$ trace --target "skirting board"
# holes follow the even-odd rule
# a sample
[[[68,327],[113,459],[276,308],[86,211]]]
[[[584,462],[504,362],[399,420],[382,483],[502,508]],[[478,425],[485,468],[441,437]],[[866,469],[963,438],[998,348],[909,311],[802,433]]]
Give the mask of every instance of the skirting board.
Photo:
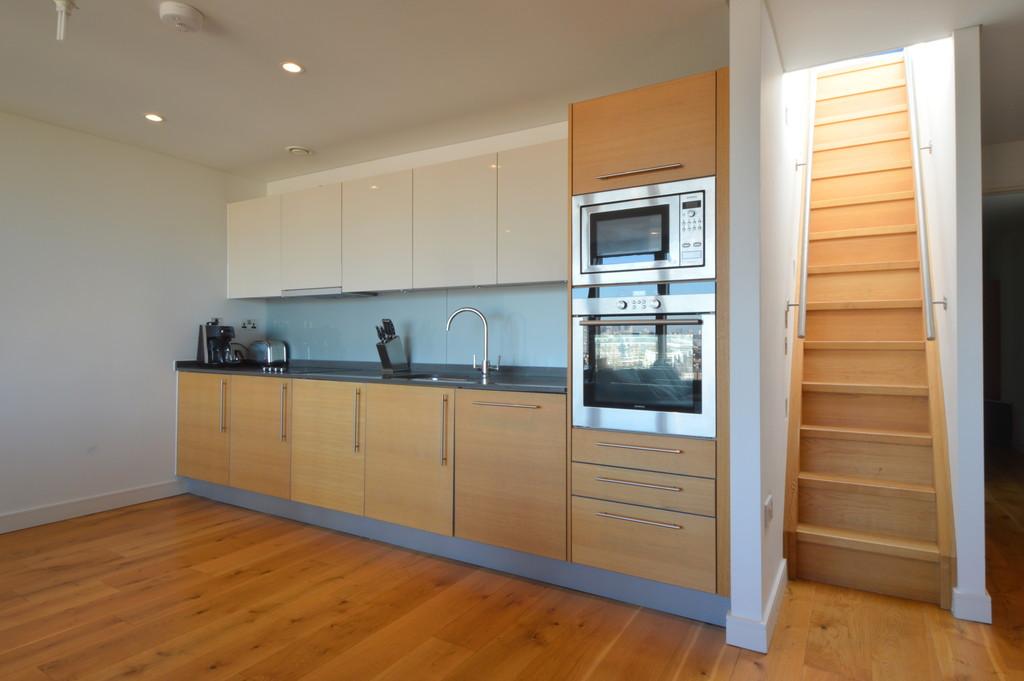
[[[725,624],[729,600],[725,597],[629,576],[453,537],[444,536],[389,523],[210,483],[188,479],[186,485],[187,492],[217,501],[390,544],[617,600],[721,626]]]
[[[730,612],[727,616],[726,629],[726,640],[728,644],[762,653],[767,652],[775,628],[788,581],[787,562],[784,558],[780,563],[761,620],[757,621],[749,618],[737,616]]]
[[[956,618],[988,624],[992,624],[992,603],[991,598],[987,591],[980,593],[961,592],[954,587],[952,599],[952,613]]]
[[[176,479],[150,485],[116,491],[100,495],[10,512],[0,515],[0,533],[4,533],[100,512],[181,494],[186,490],[182,480]]]

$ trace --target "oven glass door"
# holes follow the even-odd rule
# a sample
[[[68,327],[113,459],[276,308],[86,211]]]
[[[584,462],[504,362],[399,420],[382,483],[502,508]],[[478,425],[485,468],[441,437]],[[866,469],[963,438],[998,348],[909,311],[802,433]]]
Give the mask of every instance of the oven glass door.
[[[581,225],[583,232],[581,240],[581,271],[586,273],[648,269],[679,266],[679,216],[678,195],[584,207]]]
[[[574,331],[575,358],[574,379],[574,425],[671,434],[713,437],[715,433],[714,346],[714,314],[697,315],[649,315],[577,318]]]

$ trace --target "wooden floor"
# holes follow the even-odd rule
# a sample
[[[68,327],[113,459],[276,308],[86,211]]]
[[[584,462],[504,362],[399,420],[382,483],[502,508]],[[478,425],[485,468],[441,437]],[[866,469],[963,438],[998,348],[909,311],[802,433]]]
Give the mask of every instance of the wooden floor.
[[[997,621],[993,627],[957,621],[935,606],[803,582],[790,583],[770,655],[763,656],[726,646],[721,629],[187,496],[181,496],[0,536],[0,679],[6,681],[266,679],[340,680],[501,679],[720,679],[839,680],[1024,679],[1024,474],[991,481],[988,500],[990,586]]]

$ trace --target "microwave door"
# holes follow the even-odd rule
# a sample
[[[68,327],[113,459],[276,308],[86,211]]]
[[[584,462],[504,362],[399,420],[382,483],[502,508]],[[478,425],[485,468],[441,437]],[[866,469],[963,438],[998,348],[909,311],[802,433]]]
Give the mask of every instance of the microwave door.
[[[582,207],[578,238],[580,245],[580,272],[585,273],[620,272],[639,271],[678,266],[680,254],[679,237],[679,206],[677,197],[660,197],[602,205]]]

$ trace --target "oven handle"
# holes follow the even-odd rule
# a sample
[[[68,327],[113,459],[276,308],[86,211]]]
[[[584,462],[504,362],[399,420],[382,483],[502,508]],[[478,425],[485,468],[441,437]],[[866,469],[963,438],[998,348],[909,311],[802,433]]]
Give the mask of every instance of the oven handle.
[[[633,320],[629,319],[599,320],[582,319],[578,322],[582,326],[626,326],[649,325],[661,326],[676,325],[699,325],[704,324],[702,320],[691,319],[679,320]]]

